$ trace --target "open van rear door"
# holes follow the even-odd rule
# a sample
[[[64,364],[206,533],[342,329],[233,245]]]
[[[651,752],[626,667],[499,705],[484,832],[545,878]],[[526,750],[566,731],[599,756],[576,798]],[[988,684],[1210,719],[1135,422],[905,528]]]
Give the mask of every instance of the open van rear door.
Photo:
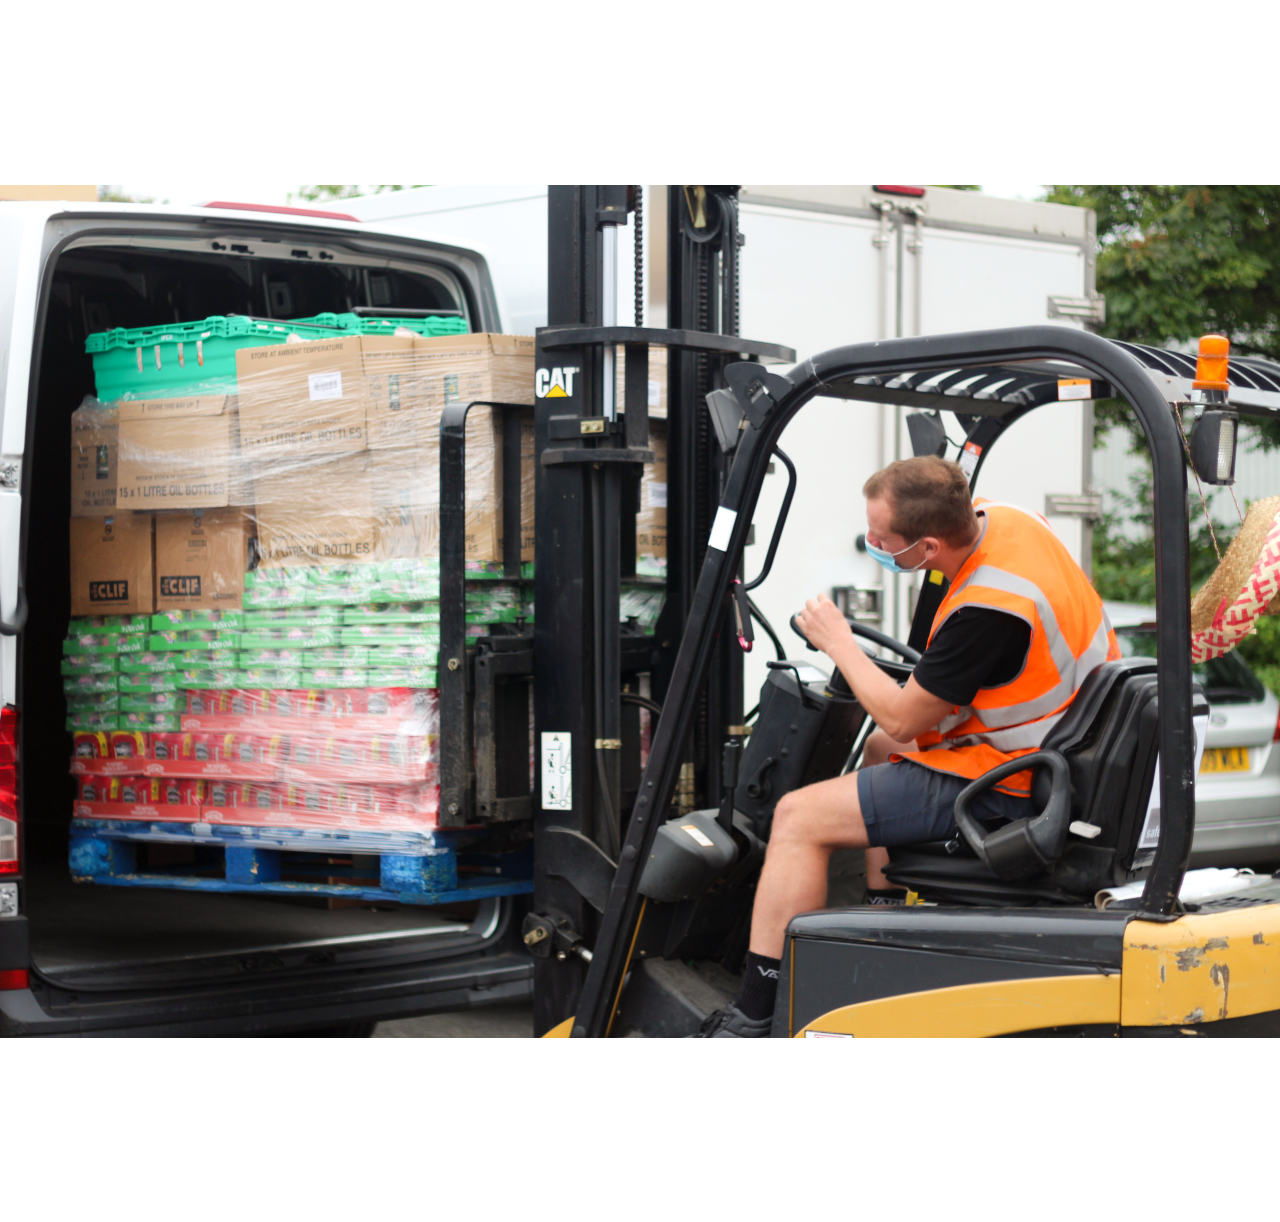
[[[36,314],[39,291],[42,237],[51,208],[48,204],[0,203],[0,704],[12,705],[16,698],[16,634],[25,619],[25,600],[21,595],[21,476],[27,426],[27,412]]]

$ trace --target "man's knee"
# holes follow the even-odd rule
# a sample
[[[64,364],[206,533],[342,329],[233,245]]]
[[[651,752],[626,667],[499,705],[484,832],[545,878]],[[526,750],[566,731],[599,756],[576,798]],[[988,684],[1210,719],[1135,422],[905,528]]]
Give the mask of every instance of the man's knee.
[[[783,795],[776,804],[770,832],[770,844],[779,841],[804,841],[812,838],[807,832],[806,804],[804,800],[804,789],[789,792]]]

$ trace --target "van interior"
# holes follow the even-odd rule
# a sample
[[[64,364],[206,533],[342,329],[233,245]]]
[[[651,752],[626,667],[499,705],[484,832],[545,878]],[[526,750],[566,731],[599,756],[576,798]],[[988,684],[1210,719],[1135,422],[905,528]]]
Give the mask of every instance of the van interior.
[[[492,946],[509,923],[511,900],[491,900],[441,909],[324,898],[289,898],[73,883],[68,870],[69,828],[75,785],[67,769],[72,750],[58,665],[69,611],[70,415],[95,390],[91,359],[84,350],[88,333],[237,314],[280,320],[362,308],[458,311],[476,326],[484,321],[474,286],[445,261],[435,262],[406,244],[404,258],[315,239],[301,230],[296,245],[288,236],[212,238],[200,236],[144,237],[106,234],[73,239],[57,256],[42,291],[25,473],[25,587],[30,614],[19,644],[20,781],[24,814],[25,898],[35,972],[45,1007],[186,996],[195,1004],[201,991],[222,994],[265,983],[293,988],[337,970],[408,967]],[[141,868],[194,860],[190,845],[157,843],[139,849]]]

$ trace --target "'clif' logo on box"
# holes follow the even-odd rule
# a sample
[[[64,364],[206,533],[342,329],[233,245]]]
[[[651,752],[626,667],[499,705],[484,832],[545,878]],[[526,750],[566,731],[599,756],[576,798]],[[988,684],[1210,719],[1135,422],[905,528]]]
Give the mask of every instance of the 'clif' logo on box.
[[[129,597],[129,584],[127,580],[121,581],[90,581],[89,586],[89,598],[91,602],[116,602],[127,601]]]
[[[201,597],[201,578],[198,574],[193,576],[161,576],[160,581],[160,591],[162,598]]]
[[[535,394],[536,398],[555,397],[572,397],[574,376],[580,372],[580,367],[554,367],[549,369],[540,368],[536,371],[535,382]]]

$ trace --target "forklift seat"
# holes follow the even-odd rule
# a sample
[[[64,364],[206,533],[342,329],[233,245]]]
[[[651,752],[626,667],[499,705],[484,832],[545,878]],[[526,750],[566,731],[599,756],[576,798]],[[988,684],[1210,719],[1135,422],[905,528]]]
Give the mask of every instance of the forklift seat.
[[[913,889],[925,900],[946,903],[1017,906],[1032,904],[1079,904],[1107,886],[1127,880],[1150,863],[1154,846],[1140,844],[1157,760],[1157,684],[1155,659],[1130,658],[1102,663],[1089,674],[1062,720],[1050,731],[1038,752],[986,773],[959,795],[956,805],[959,830],[952,840],[890,848],[886,875],[893,884]],[[980,823],[966,812],[973,795],[1020,769],[1019,765],[1035,764],[1032,796],[1038,815],[1011,823]],[[1201,688],[1193,686],[1193,716],[1207,716],[1208,706]]]

